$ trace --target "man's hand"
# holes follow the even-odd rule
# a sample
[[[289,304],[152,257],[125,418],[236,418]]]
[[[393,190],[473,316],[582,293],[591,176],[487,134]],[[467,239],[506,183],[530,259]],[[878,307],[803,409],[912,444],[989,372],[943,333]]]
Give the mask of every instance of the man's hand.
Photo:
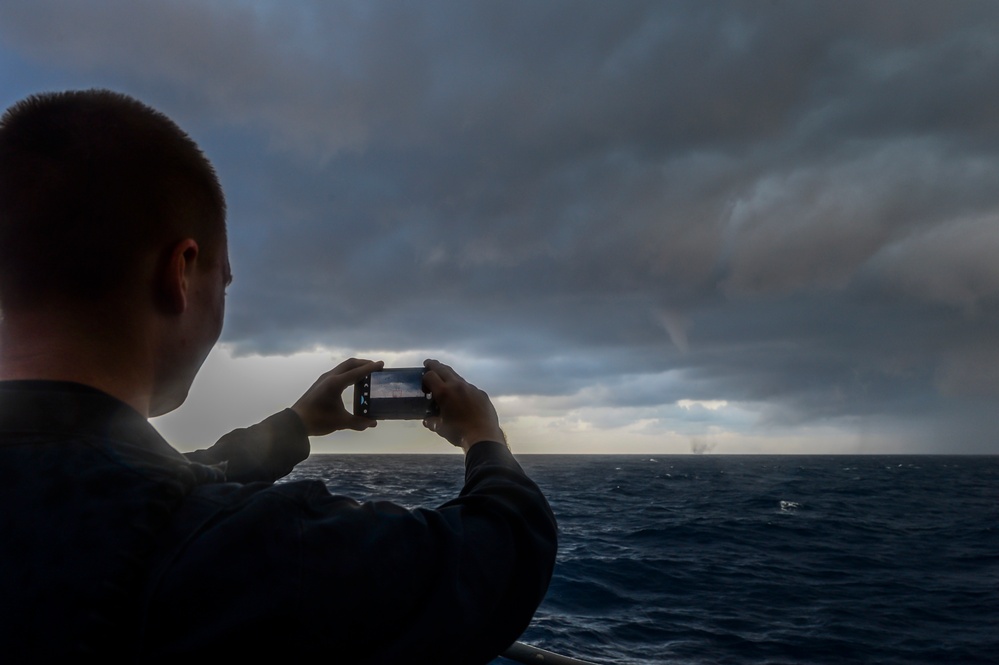
[[[353,415],[344,406],[342,396],[343,391],[365,375],[381,369],[383,365],[382,361],[376,362],[352,358],[341,363],[333,369],[323,374],[291,408],[299,415],[309,436],[318,436],[345,429],[360,431],[376,426],[377,422],[372,419]]]
[[[486,393],[466,381],[450,367],[429,358],[424,364],[427,371],[424,375],[424,388],[430,392],[440,408],[440,415],[423,420],[424,426],[440,435],[454,445],[462,448],[466,453],[476,443],[487,440],[506,443],[505,435],[500,428],[496,412]]]

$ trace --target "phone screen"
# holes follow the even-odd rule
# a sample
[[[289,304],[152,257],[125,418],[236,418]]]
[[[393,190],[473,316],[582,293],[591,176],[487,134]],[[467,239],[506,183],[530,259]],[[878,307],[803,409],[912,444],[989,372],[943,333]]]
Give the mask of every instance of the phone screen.
[[[371,388],[370,395],[372,399],[392,399],[424,397],[422,386],[423,371],[406,369],[400,370],[389,369],[374,373],[370,376],[371,380]]]
[[[437,407],[431,396],[423,391],[423,381],[424,368],[400,368],[396,369],[384,369],[365,377],[355,385],[354,398],[354,413],[376,419],[422,419],[437,414]]]

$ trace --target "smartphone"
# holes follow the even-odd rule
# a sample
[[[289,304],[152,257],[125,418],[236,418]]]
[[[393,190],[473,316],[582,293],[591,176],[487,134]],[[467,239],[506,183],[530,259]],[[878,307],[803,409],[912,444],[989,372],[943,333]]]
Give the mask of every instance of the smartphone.
[[[354,385],[354,414],[380,420],[395,420],[422,419],[439,414],[439,410],[431,395],[423,390],[423,376],[426,370],[421,367],[416,368],[384,368],[362,378]]]

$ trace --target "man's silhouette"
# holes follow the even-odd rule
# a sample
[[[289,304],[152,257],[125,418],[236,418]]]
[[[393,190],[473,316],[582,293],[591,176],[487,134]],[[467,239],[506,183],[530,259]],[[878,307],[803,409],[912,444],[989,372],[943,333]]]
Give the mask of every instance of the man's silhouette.
[[[315,657],[341,663],[472,663],[488,661],[521,634],[544,595],[555,562],[555,523],[545,499],[510,455],[489,398],[441,362],[427,360],[425,382],[442,413],[423,424],[466,452],[466,482],[461,495],[435,510],[409,510],[384,502],[359,504],[314,482],[271,484],[309,454],[308,436],[375,425],[343,408],[342,391],[382,364],[352,358],[322,376],[293,406],[251,427],[230,433],[210,448],[183,456],[167,444],[146,420],[180,406],[222,327],[226,286],[231,279],[227,251],[224,197],[211,165],[190,138],[168,118],[131,98],[107,90],[36,95],[11,107],[0,121],[0,589],[0,652],[8,662],[64,662],[90,652],[107,661],[161,662],[182,657]]]

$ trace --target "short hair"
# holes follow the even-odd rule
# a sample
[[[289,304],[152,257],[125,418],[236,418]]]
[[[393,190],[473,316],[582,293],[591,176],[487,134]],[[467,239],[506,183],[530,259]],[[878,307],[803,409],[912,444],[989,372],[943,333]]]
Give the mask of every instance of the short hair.
[[[11,106],[0,119],[0,303],[5,309],[29,305],[54,296],[74,300],[98,300],[133,280],[149,253],[188,236],[197,239],[205,261],[211,263],[225,239],[225,198],[214,169],[195,142],[167,116],[129,96],[105,89],[36,94]]]

